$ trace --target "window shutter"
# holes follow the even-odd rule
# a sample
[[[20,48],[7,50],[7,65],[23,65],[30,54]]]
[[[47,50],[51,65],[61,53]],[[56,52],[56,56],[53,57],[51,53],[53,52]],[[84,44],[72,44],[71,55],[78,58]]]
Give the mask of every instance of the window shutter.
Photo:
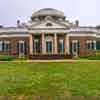
[[[17,54],[19,54],[19,41],[17,44]]]
[[[80,44],[78,40],[78,53],[79,55]]]
[[[72,55],[72,41],[70,44],[70,52]]]
[[[27,54],[27,46],[26,42],[24,42],[25,54]]]
[[[95,45],[93,41],[92,42],[92,50],[96,49],[95,48]]]
[[[5,45],[3,41],[2,43],[2,51],[4,51],[4,45]]]

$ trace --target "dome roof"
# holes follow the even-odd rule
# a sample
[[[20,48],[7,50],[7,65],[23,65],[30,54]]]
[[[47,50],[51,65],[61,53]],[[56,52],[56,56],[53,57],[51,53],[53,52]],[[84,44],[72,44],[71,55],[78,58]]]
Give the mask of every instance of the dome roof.
[[[53,16],[51,15],[61,17],[65,17],[63,12],[57,10],[52,8],[43,8],[45,9],[41,9],[33,13],[32,17],[45,16]]]

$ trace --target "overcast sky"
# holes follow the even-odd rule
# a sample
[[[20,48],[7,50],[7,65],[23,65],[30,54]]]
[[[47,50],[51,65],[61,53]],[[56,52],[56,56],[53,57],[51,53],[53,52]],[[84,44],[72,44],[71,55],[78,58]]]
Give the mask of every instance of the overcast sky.
[[[31,19],[30,18],[30,17],[34,11],[38,10],[42,8],[53,8],[63,11],[67,17],[67,19],[72,20],[70,21],[75,20],[79,20],[81,25],[89,25],[94,26],[100,24],[100,0],[0,0],[0,24],[3,25],[11,26],[16,25],[16,20],[19,19],[22,21],[20,22],[26,22]]]

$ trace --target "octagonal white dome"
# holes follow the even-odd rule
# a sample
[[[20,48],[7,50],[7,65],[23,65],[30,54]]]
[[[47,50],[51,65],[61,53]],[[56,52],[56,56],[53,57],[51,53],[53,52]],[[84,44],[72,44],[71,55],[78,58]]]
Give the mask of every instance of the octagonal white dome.
[[[65,17],[63,12],[60,11],[52,8],[43,8],[45,9],[41,9],[37,11],[32,14],[32,19],[33,17],[44,16],[56,16],[64,18]]]

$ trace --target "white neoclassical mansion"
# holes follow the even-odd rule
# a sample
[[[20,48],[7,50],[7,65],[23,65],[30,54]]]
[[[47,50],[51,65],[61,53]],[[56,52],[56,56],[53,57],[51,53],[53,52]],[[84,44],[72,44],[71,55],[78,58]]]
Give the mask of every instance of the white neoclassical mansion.
[[[59,11],[55,9],[49,8],[44,8],[46,9],[41,9],[33,13],[29,22],[25,23],[20,23],[19,19],[17,22],[17,27],[8,27],[0,26],[0,54],[14,55],[17,57],[40,55],[61,55],[59,54],[67,55],[71,55],[76,56],[81,55],[81,56],[89,54],[90,51],[93,50],[99,50],[100,48],[100,27],[93,27],[79,26],[79,21],[71,22],[67,19],[63,12]]]

